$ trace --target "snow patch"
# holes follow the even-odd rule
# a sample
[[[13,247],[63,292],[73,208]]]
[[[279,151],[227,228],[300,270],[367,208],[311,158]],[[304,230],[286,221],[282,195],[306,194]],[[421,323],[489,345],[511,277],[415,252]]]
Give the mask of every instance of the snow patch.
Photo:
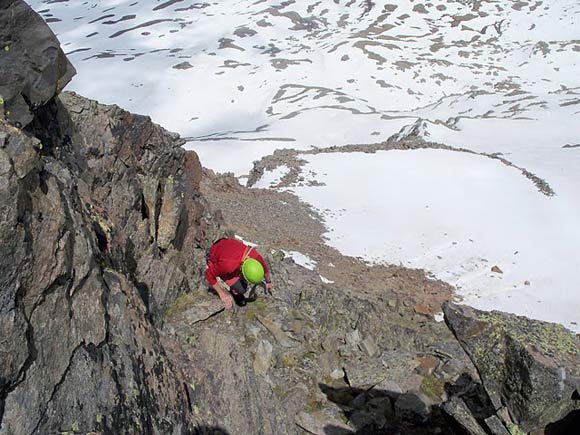
[[[245,240],[240,236],[236,234],[235,237],[238,240],[243,242],[244,244],[253,248],[254,248],[259,245],[258,244]]]
[[[316,266],[317,262],[313,260],[308,256],[297,251],[288,251],[282,250],[286,256],[291,258],[297,264],[310,270],[314,270]]]
[[[335,282],[328,279],[321,275],[319,275],[321,279],[322,282],[327,284],[331,284]]]
[[[252,187],[255,188],[262,188],[264,189],[273,187],[280,183],[283,178],[287,175],[290,169],[287,165],[282,165],[277,167],[273,170],[266,170],[262,176]]]

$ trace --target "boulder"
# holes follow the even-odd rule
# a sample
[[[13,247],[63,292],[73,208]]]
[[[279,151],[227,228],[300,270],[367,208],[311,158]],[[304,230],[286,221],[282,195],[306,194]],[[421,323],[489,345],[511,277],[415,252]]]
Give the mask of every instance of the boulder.
[[[23,0],[2,0],[0,6],[0,119],[4,118],[17,127],[23,127],[29,124],[34,117],[34,111],[58,94],[72,78],[76,71],[64,54],[56,37],[40,16],[35,13]]]
[[[445,320],[476,367],[486,390],[496,411],[507,410],[499,415],[510,415],[503,418],[505,424],[509,429],[516,426],[525,433],[542,429],[547,425],[563,418],[572,411],[579,408],[578,393],[580,389],[580,338],[560,325],[530,319],[497,311],[487,312],[447,302],[444,306]]]

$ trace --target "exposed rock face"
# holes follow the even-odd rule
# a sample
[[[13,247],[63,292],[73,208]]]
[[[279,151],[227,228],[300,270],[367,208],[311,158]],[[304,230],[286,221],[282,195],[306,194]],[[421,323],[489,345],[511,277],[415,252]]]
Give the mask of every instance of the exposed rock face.
[[[202,282],[205,250],[216,236],[216,221],[206,210],[206,205],[198,190],[201,174],[201,166],[196,154],[182,150],[183,140],[154,124],[146,117],[131,114],[114,106],[103,106],[73,94],[62,94],[56,108],[59,119],[55,120],[62,129],[43,137],[44,151],[76,168],[78,180],[77,188],[83,204],[88,205],[94,230],[110,265],[121,269],[129,275],[138,288],[151,316],[157,321],[167,304],[184,292],[198,287]],[[43,136],[36,120],[31,129]],[[38,115],[41,121],[48,117],[46,110]]]
[[[0,119],[6,119],[18,126],[25,126],[32,121],[34,110],[47,102],[64,88],[76,72],[64,54],[55,36],[39,15],[34,12],[23,0],[0,0]]]
[[[550,423],[560,420],[572,411],[580,408],[580,339],[562,326],[499,312],[484,312],[468,307],[449,303],[444,306],[445,319],[476,367],[495,410],[503,419],[506,426],[514,434],[516,424],[521,431],[527,432],[543,429]]]
[[[90,188],[71,167],[51,156],[41,156],[42,142],[2,122],[0,126],[0,202],[1,206],[0,239],[2,245],[0,288],[0,326],[2,359],[0,365],[0,410],[1,432],[9,434],[78,431],[122,432],[121,428],[148,427],[152,433],[179,433],[192,424],[185,391],[164,351],[156,331],[147,316],[147,307],[134,283],[127,279],[128,258],[123,258],[125,245],[119,245],[115,238],[118,233],[107,213],[108,208],[92,195]],[[130,187],[118,180],[115,189]],[[133,180],[133,188],[138,188],[136,175]],[[116,195],[112,193],[109,200],[115,201]]]
[[[196,424],[182,375],[167,354],[154,322],[159,320],[166,305],[182,293],[200,286],[204,251],[217,228],[197,190],[202,170],[196,156],[181,149],[181,141],[144,117],[133,115],[113,106],[103,106],[73,94],[54,96],[73,73],[47,26],[20,0],[0,3],[0,35],[13,43],[0,56],[2,68],[13,67],[9,74],[0,73],[6,119],[0,119],[0,389],[0,434],[99,433],[147,433],[168,434],[193,433]],[[28,125],[24,131],[14,126],[15,122]]]
[[[445,399],[444,385],[472,367],[463,351],[444,325],[418,316],[403,317],[384,300],[349,294],[340,288],[322,283],[318,274],[296,265],[278,252],[270,255],[270,249],[258,247],[271,267],[274,279],[275,297],[266,297],[258,290],[259,299],[233,312],[224,312],[215,295],[209,294],[181,298],[172,310],[163,330],[175,336],[187,355],[180,365],[189,377],[197,412],[208,423],[221,425],[231,434],[254,433],[292,434],[301,432],[300,427],[311,433],[392,433],[411,434],[460,433],[449,427],[438,407]],[[396,414],[394,405],[402,393],[406,393],[410,404],[421,403],[422,407]],[[430,372],[421,371],[420,365],[427,354],[440,363]],[[401,401],[401,409],[407,409]]]

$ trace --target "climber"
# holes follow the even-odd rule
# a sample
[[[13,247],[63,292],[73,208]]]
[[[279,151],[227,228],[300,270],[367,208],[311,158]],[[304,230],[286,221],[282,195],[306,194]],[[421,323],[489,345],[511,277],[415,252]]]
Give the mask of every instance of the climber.
[[[215,242],[210,249],[207,258],[208,267],[205,272],[205,276],[209,284],[218,294],[226,309],[232,308],[232,297],[240,307],[245,305],[246,299],[244,295],[248,289],[248,283],[253,285],[252,291],[255,291],[255,287],[265,279],[266,292],[272,293],[272,287],[269,270],[262,256],[253,248],[236,239],[224,238]],[[218,277],[230,287],[230,294],[216,281]]]

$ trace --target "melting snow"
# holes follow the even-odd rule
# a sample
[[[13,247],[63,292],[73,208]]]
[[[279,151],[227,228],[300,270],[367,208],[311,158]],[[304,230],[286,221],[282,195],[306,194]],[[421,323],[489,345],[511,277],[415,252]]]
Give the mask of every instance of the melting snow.
[[[254,184],[253,188],[269,188],[277,185],[290,170],[286,165],[282,165],[277,167],[273,170],[269,170],[265,171],[262,177]]]
[[[286,251],[282,250],[287,257],[291,257],[295,263],[306,268],[310,270],[314,270],[316,266],[316,262],[306,255],[296,251]]]

